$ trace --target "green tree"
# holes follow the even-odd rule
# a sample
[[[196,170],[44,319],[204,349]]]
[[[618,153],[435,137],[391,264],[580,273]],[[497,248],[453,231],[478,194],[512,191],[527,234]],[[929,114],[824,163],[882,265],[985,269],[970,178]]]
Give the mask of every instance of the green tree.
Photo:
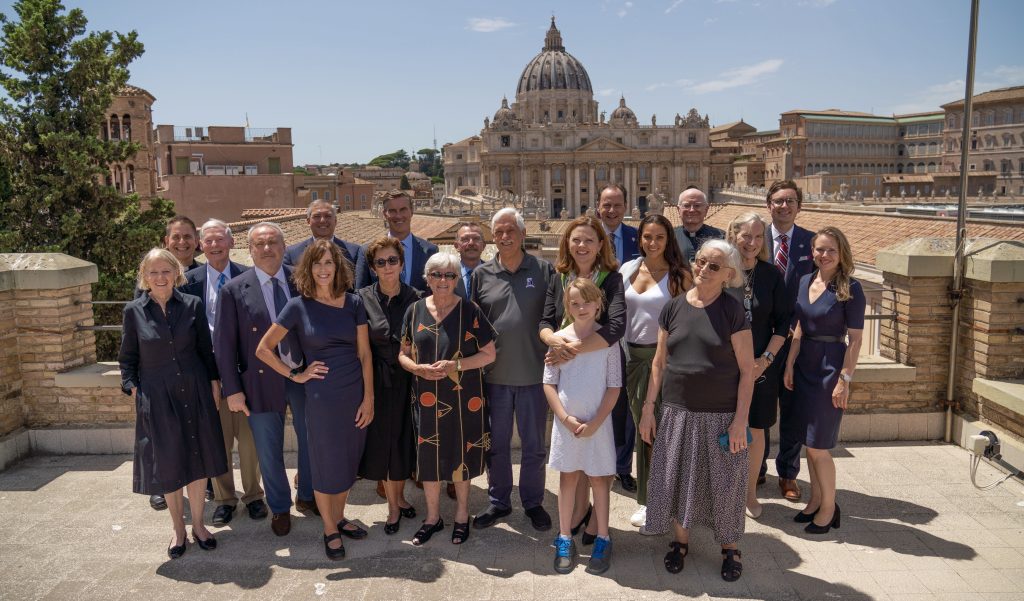
[[[401,149],[392,153],[380,155],[371,160],[368,164],[372,166],[385,167],[400,167],[403,169],[408,169],[410,161],[410,157],[406,151]]]
[[[140,256],[160,240],[165,220],[173,213],[172,203],[154,198],[144,210],[136,194],[124,195],[104,182],[111,164],[126,161],[138,151],[139,145],[129,141],[100,139],[99,132],[115,93],[129,81],[128,64],[144,52],[135,32],[86,31],[87,19],[80,9],[67,10],[58,0],[18,0],[13,6],[16,21],[0,13],[0,82],[7,95],[0,95],[0,172],[6,181],[0,185],[0,252],[62,252],[98,264],[99,280],[93,291],[96,300],[129,299]],[[119,323],[121,308],[96,306],[97,323]],[[110,357],[117,337],[97,338],[101,357]]]
[[[411,190],[412,188],[410,183],[406,174],[404,174],[401,176],[399,188],[402,190]]]

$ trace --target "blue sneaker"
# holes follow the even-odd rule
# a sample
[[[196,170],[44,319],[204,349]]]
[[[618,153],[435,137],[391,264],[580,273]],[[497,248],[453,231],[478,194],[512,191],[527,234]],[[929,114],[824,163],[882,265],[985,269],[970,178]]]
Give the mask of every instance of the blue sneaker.
[[[577,553],[575,543],[573,539],[568,539],[560,537],[555,540],[555,548],[554,569],[557,573],[564,574],[569,574],[574,570]]]
[[[595,541],[593,550],[586,571],[592,574],[601,574],[607,571],[610,567],[610,559],[612,551],[612,540],[601,537],[597,537]]]

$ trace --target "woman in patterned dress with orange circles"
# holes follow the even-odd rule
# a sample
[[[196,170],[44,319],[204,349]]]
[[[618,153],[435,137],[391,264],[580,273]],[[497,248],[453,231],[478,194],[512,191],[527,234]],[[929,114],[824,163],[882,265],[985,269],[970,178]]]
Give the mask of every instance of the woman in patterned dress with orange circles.
[[[414,385],[415,409],[418,413],[417,460],[416,472],[424,487],[428,515],[412,540],[413,545],[422,545],[444,528],[439,506],[442,481],[454,482],[458,503],[453,523],[452,544],[460,544],[469,538],[469,520],[468,505],[470,480],[484,473],[486,452],[490,445],[486,419],[482,368],[494,361],[496,354],[494,340],[496,333],[480,309],[454,293],[460,273],[458,255],[439,253],[428,258],[424,275],[432,294],[410,306],[404,318],[400,365],[415,376]]]

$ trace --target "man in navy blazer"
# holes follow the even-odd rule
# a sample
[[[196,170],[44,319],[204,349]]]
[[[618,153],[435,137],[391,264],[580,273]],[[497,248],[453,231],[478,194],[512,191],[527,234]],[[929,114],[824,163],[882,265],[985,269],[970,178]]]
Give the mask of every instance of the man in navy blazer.
[[[429,289],[423,276],[424,267],[428,258],[439,251],[437,246],[412,234],[411,225],[413,214],[412,198],[405,192],[400,190],[390,190],[383,202],[384,217],[388,228],[387,235],[401,241],[404,247],[405,265],[400,281],[429,294]],[[368,263],[364,260],[361,267],[363,282],[367,285],[376,281],[376,276],[369,268]],[[366,255],[364,245],[362,254]]]
[[[362,279],[367,270],[365,263],[365,254],[359,245],[336,237],[337,215],[334,206],[326,200],[313,200],[307,208],[307,223],[310,227],[311,237],[288,247],[285,252],[283,263],[287,266],[293,267],[297,265],[307,247],[314,241],[318,239],[330,239],[339,247],[343,256],[349,261],[353,276],[353,290],[357,290],[370,283]]]
[[[249,250],[255,267],[230,280],[221,288],[217,304],[214,337],[214,354],[222,380],[222,389],[231,410],[247,415],[255,442],[268,503],[273,514],[271,528],[278,537],[290,532],[290,489],[283,458],[284,430],[286,407],[291,407],[298,447],[299,497],[312,500],[311,471],[306,440],[304,392],[302,386],[280,375],[255,357],[257,345],[287,301],[298,294],[291,280],[291,269],[283,267],[284,235],[278,224],[263,222],[252,227],[248,233]],[[279,347],[281,360],[297,368],[302,358],[290,335]]]
[[[198,228],[200,246],[206,258],[206,263],[185,273],[186,283],[180,288],[184,292],[198,297],[205,311],[212,335],[215,334],[217,300],[221,290],[228,281],[244,272],[248,267],[230,261],[230,251],[235,246],[230,228],[221,220],[211,219]],[[243,414],[231,411],[224,398],[215,399],[218,407],[227,457],[231,457],[237,440],[243,494],[240,498],[251,519],[264,519],[268,515],[260,479],[259,463],[254,440],[248,421]],[[223,474],[213,479],[215,509],[212,519],[213,525],[222,526],[231,521],[239,500],[236,494],[233,470],[229,470]]]
[[[486,244],[481,226],[477,223],[469,222],[458,222],[454,246],[460,257],[460,271],[455,293],[463,299],[469,299],[473,296],[471,275],[474,269],[481,264],[481,256]]]
[[[801,278],[815,270],[812,255],[812,241],[814,233],[796,225],[795,220],[802,207],[802,192],[792,180],[782,180],[771,184],[766,196],[766,205],[771,214],[772,224],[765,237],[769,252],[769,258],[784,275],[784,281],[790,306],[795,308]],[[792,401],[792,392],[785,388],[780,381],[779,392],[780,416],[779,420],[780,436],[779,453],[776,460],[780,492],[786,499],[795,502],[801,498],[801,491],[796,481],[800,466],[800,454],[805,434],[802,421]],[[790,337],[773,360],[785,364],[790,346]],[[766,457],[770,442],[766,431]],[[767,466],[762,465],[762,475]]]
[[[602,223],[620,267],[623,263],[639,257],[637,229],[622,223],[626,212],[627,191],[623,185],[616,183],[607,183],[600,192],[597,208],[597,215]],[[636,482],[632,475],[632,464],[636,433],[636,428],[630,411],[626,387],[621,387],[619,398],[612,412],[612,420],[616,446],[616,475],[625,491],[636,492]],[[625,358],[622,354],[622,373],[625,373]]]

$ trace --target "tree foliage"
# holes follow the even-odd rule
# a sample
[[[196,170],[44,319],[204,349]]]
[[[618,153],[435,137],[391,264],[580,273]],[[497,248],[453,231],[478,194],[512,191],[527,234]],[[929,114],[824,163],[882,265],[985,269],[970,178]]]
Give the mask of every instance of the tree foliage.
[[[403,174],[400,180],[399,189],[404,190],[411,190],[412,187],[406,174]]]
[[[400,167],[403,169],[408,169],[410,162],[410,158],[408,154],[405,150],[400,149],[392,153],[380,155],[370,161],[368,165],[375,166],[384,168],[389,167]]]
[[[136,194],[126,195],[103,182],[112,164],[129,160],[141,146],[128,140],[104,140],[98,135],[114,94],[129,82],[128,64],[144,52],[135,31],[124,34],[106,31],[86,32],[87,20],[81,9],[68,10],[57,0],[18,0],[13,6],[16,21],[0,13],[0,82],[7,96],[0,95],[0,252],[62,252],[97,264],[100,278],[93,291],[97,300],[130,298],[140,255],[159,242],[165,221],[173,212],[171,203],[153,198],[143,210]],[[119,307],[96,311],[98,323],[119,323]],[[101,356],[109,357],[111,348],[101,348]]]

